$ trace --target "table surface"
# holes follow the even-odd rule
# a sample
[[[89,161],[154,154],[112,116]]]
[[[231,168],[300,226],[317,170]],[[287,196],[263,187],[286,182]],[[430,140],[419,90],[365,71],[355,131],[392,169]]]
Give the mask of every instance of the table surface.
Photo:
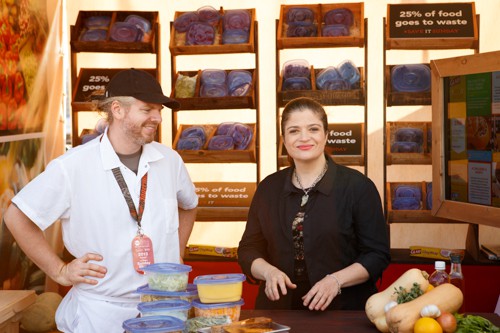
[[[242,310],[240,319],[243,319],[262,316],[270,318],[277,323],[291,327],[291,332],[309,333],[332,332],[354,332],[352,333],[378,332],[374,325],[368,319],[364,311],[327,311],[321,312],[285,310]],[[500,326],[500,317],[493,313],[476,313],[482,316],[493,322],[496,326]]]
[[[0,323],[3,323],[9,320],[35,302],[36,298],[36,293],[32,290],[0,290]]]

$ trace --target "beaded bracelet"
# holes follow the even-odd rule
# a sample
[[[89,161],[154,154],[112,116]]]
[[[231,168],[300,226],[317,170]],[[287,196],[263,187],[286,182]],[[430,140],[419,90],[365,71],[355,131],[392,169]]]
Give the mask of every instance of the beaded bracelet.
[[[336,282],[338,287],[338,291],[337,295],[340,295],[341,293],[341,286],[339,281],[337,277],[336,279],[336,277],[333,273],[331,274],[327,274],[327,276],[329,276],[333,278]]]

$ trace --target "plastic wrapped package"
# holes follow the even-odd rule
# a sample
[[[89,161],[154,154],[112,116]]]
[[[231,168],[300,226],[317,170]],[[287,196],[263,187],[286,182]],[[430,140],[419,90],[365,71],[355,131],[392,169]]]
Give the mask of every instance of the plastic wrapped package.
[[[84,22],[84,26],[88,29],[102,29],[107,30],[109,27],[111,20],[111,16],[97,15],[95,16],[90,16],[86,18]]]
[[[223,22],[223,26],[224,30],[242,30],[249,31],[250,29],[251,17],[250,13],[246,10],[240,10],[228,10],[224,13]]]
[[[174,20],[173,25],[176,31],[179,32],[187,32],[191,24],[199,21],[199,17],[197,13],[195,12],[187,12],[180,15]]]
[[[145,33],[147,33],[151,31],[151,22],[148,20],[138,15],[129,15],[125,18],[124,22],[128,23],[133,24]]]
[[[225,84],[226,82],[227,75],[225,70],[217,69],[206,69],[201,71],[201,84]]]
[[[322,36],[325,37],[331,37],[348,36],[350,35],[349,28],[344,25],[340,24],[335,24],[331,25],[327,25],[323,26],[322,31]]]
[[[401,197],[397,198],[394,198],[392,202],[392,209],[395,210],[419,210],[421,207],[421,202],[415,198],[413,197]]]
[[[422,153],[422,145],[415,142],[403,141],[397,141],[391,144],[391,153]]]
[[[222,35],[222,44],[240,44],[247,43],[249,40],[249,32],[243,29],[231,29],[227,30],[224,30],[223,34]]]
[[[179,74],[176,80],[175,87],[175,98],[190,98],[194,97],[196,88],[196,85],[197,75],[190,77],[186,75]]]
[[[312,9],[308,8],[295,7],[289,9],[286,17],[286,21],[288,24],[303,25],[310,25],[314,23],[314,13]]]
[[[337,64],[337,69],[342,79],[349,83],[349,85],[351,89],[355,89],[359,87],[360,79],[360,73],[357,67],[356,67],[352,61],[349,60],[345,60],[338,65]]]
[[[311,83],[309,78],[301,77],[294,77],[286,79],[285,78],[283,85],[283,89],[284,91],[303,90],[311,90]]]
[[[208,144],[208,150],[233,150],[234,148],[234,141],[232,136],[228,135],[214,135],[210,140]]]
[[[243,70],[232,70],[227,77],[227,85],[228,91],[230,96],[246,96],[250,92],[252,85],[252,75],[249,71]]]
[[[289,24],[286,32],[286,36],[289,37],[316,37],[317,35],[317,25],[315,24],[305,25],[293,23]]]
[[[107,33],[108,31],[104,29],[91,29],[87,30],[81,35],[80,40],[81,41],[105,41],[107,37]]]
[[[287,61],[283,64],[282,71],[281,76],[282,74],[283,79],[286,79],[294,77],[303,77],[310,78],[311,74],[310,69],[310,65],[308,61],[304,59],[295,59]]]
[[[423,130],[419,128],[405,127],[404,128],[400,128],[396,130],[395,135],[395,141],[400,142],[414,142],[420,145],[424,144],[423,143]]]
[[[354,19],[353,14],[351,10],[347,8],[336,8],[326,12],[323,18],[325,24],[328,25],[337,24],[341,24],[347,27],[349,27],[353,25]]]
[[[214,27],[207,23],[199,22],[195,22],[190,25],[187,31],[186,36],[186,45],[213,45],[215,38],[215,31]]]
[[[119,42],[136,42],[142,40],[143,32],[134,24],[129,23],[125,22],[115,22],[112,26],[110,32],[110,36],[111,40]]]
[[[206,141],[206,133],[205,129],[201,126],[190,126],[182,131],[180,137],[181,139],[190,138],[198,138],[201,140],[202,146]]]
[[[200,97],[224,97],[228,95],[228,91],[227,87],[225,83],[221,84],[209,83],[205,84],[202,84],[200,90]]]
[[[421,64],[412,64],[408,65],[397,65],[392,68],[391,73],[391,82],[393,90],[399,92],[426,92],[430,91],[431,85],[431,74],[430,69],[427,65]]]
[[[228,135],[233,138],[234,145],[234,149],[239,150],[245,150],[248,146],[252,140],[253,134],[252,128],[244,124],[239,123],[235,123],[229,130]]]
[[[220,13],[214,7],[210,6],[204,6],[197,9],[196,13],[200,21],[205,22],[213,26],[216,26],[219,21],[220,17]]]

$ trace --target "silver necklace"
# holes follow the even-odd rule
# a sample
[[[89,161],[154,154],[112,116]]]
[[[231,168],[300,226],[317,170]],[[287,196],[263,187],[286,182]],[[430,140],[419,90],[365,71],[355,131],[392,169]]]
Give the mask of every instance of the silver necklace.
[[[325,174],[328,168],[328,163],[326,162],[324,167],[322,171],[314,181],[309,188],[305,189],[301,183],[300,179],[295,168],[294,171],[295,178],[298,184],[304,193],[304,194],[301,199],[301,207],[305,206],[308,201],[309,197],[309,193],[314,187],[322,178]]]

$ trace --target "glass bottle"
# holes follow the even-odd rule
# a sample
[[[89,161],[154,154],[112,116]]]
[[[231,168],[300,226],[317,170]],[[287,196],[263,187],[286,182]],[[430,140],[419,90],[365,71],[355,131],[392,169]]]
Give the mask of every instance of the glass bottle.
[[[443,261],[435,261],[435,271],[430,275],[428,279],[429,283],[435,287],[437,287],[437,286],[445,283],[449,283],[449,275],[445,272],[446,267],[446,263]]]
[[[451,253],[450,256],[451,267],[449,275],[449,279],[450,283],[454,285],[460,289],[464,295],[465,297],[465,292],[464,288],[465,286],[464,281],[464,277],[462,272],[461,263],[461,259],[462,259],[459,253]],[[460,312],[464,312],[465,311],[464,306],[465,308],[465,298],[464,296],[464,301],[460,310]]]

